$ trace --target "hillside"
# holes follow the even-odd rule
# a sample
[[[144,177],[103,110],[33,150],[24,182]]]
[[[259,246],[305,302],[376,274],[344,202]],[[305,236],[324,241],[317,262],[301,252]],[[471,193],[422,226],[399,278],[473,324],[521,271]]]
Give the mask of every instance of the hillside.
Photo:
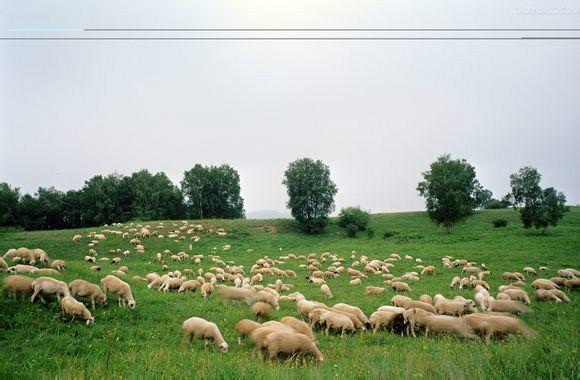
[[[431,223],[424,212],[376,214],[371,217],[372,238],[363,233],[354,239],[348,238],[334,222],[322,235],[308,236],[300,232],[293,220],[217,220],[199,221],[208,229],[224,228],[229,234],[223,238],[208,232],[199,233],[201,240],[195,244],[188,234],[186,240],[142,238],[145,254],[137,254],[127,239],[109,234],[97,247],[98,257],[113,257],[108,250],[117,249],[132,251],[120,264],[130,267],[126,282],[131,284],[137,304],[136,310],[121,309],[111,294],[107,306],[94,311],[95,324],[91,326],[62,317],[58,303],[14,301],[4,293],[0,299],[0,372],[4,378],[65,377],[157,377],[326,378],[428,377],[563,378],[578,373],[578,342],[580,338],[579,292],[569,292],[572,303],[560,304],[532,303],[533,314],[521,318],[539,334],[529,341],[518,335],[486,344],[482,340],[468,341],[453,337],[413,338],[384,332],[376,334],[365,332],[346,337],[318,335],[319,347],[326,356],[324,363],[279,360],[271,364],[261,360],[250,342],[238,347],[234,324],[242,318],[255,319],[246,305],[221,301],[216,298],[202,299],[199,294],[162,293],[131,277],[152,272],[161,273],[161,264],[154,261],[155,253],[166,251],[205,255],[201,266],[205,271],[214,265],[207,256],[214,252],[223,259],[245,267],[247,271],[256,260],[266,255],[273,259],[285,255],[330,252],[346,259],[346,266],[352,251],[370,258],[385,259],[393,252],[422,259],[422,264],[437,266],[437,274],[412,283],[410,297],[417,298],[422,294],[473,297],[473,290],[460,291],[449,289],[450,278],[461,273],[459,268],[442,269],[441,258],[446,255],[485,263],[492,273],[487,279],[495,295],[503,271],[521,271],[524,266],[548,266],[550,271],[540,276],[553,277],[557,269],[568,267],[580,268],[580,207],[572,207],[560,225],[545,236],[522,228],[514,210],[484,210],[454,227],[451,235]],[[85,237],[82,243],[73,243],[72,235],[100,231],[104,228],[89,228],[78,230],[26,232],[0,231],[0,252],[23,246],[44,249],[52,259],[65,259],[68,268],[58,277],[67,282],[80,277],[95,284],[117,266],[102,262],[103,272],[91,272],[84,260],[89,239]],[[332,304],[342,302],[360,306],[368,316],[379,306],[390,304],[392,290],[381,296],[363,296],[366,285],[384,286],[380,275],[369,276],[361,286],[350,286],[347,275],[327,280],[335,299],[325,302],[318,287],[307,282],[308,271],[297,266],[304,261],[288,260],[282,267],[298,272],[296,278],[282,278],[310,299]],[[230,346],[228,354],[221,354],[213,345],[204,350],[202,341],[193,341],[193,349],[181,339],[181,322],[192,316],[200,316],[216,323]],[[285,301],[274,315],[274,319],[297,314],[295,303]],[[391,271],[395,276],[414,269],[415,261],[401,260]],[[174,263],[165,258],[170,270],[199,269],[191,260]],[[491,220],[503,217],[510,222],[506,228],[493,228]],[[164,221],[164,231],[182,221]],[[394,236],[384,239],[384,231],[395,232]],[[275,278],[267,276],[263,284],[273,283]],[[231,245],[231,251],[221,251],[225,244]],[[526,291],[533,292],[529,280]],[[160,222],[149,222],[154,228]]]

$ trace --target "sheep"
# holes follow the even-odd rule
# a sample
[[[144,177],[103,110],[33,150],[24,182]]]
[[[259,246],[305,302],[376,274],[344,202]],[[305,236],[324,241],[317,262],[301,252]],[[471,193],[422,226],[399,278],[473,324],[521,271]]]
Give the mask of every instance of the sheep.
[[[297,332],[307,336],[313,341],[315,342],[316,338],[312,329],[308,324],[294,317],[290,316],[285,317],[281,318],[280,322],[292,328]]]
[[[348,316],[331,311],[328,311],[320,317],[321,322],[326,326],[325,332],[328,336],[330,329],[341,331],[341,336],[344,336],[345,332],[350,331],[355,332],[355,327],[353,322]]]
[[[220,349],[225,354],[228,350],[228,343],[223,338],[217,325],[204,319],[196,317],[192,317],[183,322],[182,327],[184,331],[184,337],[192,342],[194,338],[199,339],[203,339],[205,342],[205,347],[207,347],[209,341],[213,341]]]
[[[369,321],[367,317],[361,309],[355,306],[343,303],[338,303],[333,306],[333,309],[338,310],[349,313],[353,315],[361,321],[364,325],[368,325]]]
[[[552,290],[538,289],[535,291],[536,299],[539,301],[555,301],[556,303],[560,303],[563,301],[553,293],[552,294]]]
[[[209,297],[212,293],[215,287],[216,286],[211,283],[203,283],[200,288],[200,291],[201,297],[205,298]]]
[[[419,301],[421,301],[423,302],[431,305],[433,303],[433,299],[428,295],[424,294],[419,297]]]
[[[569,289],[574,289],[578,287],[580,287],[580,279],[570,279],[572,280],[567,280],[564,282],[564,286]]]
[[[356,286],[361,284],[361,280],[360,278],[356,278],[352,280],[350,280],[349,284],[352,286]]]
[[[126,302],[131,310],[136,308],[136,302],[133,297],[129,284],[112,275],[108,275],[101,280],[101,286],[104,293],[110,292],[118,296],[118,300],[119,306],[126,307]]]
[[[520,280],[520,278],[516,275],[513,273],[509,272],[505,272],[502,274],[502,278],[505,280]]]
[[[53,260],[51,264],[50,263],[50,268],[58,270],[62,270],[65,269],[65,262],[62,260]]]
[[[518,301],[508,300],[497,300],[489,299],[489,310],[492,311],[502,312],[506,312],[514,314],[527,313],[533,312],[527,307],[523,304]]]
[[[512,298],[506,293],[501,292],[497,294],[496,297],[497,300],[512,300]]]
[[[260,351],[266,348],[265,345],[265,341],[268,335],[279,331],[294,332],[294,330],[288,326],[284,325],[283,326],[277,325],[263,326],[263,325],[253,330],[250,334],[250,338],[258,350]]]
[[[562,291],[558,289],[553,289],[549,291],[562,301],[565,302],[570,302],[570,298]]]
[[[425,266],[421,271],[420,275],[422,276],[426,276],[430,274],[435,274],[436,270],[437,269],[433,266]]]
[[[161,286],[167,279],[172,278],[167,274],[162,275],[164,276],[158,276],[154,278],[153,277],[149,277],[149,273],[146,277],[147,278],[151,281],[147,286],[147,288],[151,289],[152,288],[157,288]]]
[[[538,279],[532,282],[532,286],[536,289],[543,289],[545,290],[556,289],[559,287],[551,281],[546,279]]]
[[[247,319],[243,319],[239,321],[238,322],[235,327],[238,334],[238,344],[242,346],[242,338],[245,337],[250,336],[250,335],[253,331],[261,326],[260,324],[254,321]]]
[[[444,301],[438,302],[435,306],[436,313],[440,315],[459,316],[466,314],[472,313],[476,312],[475,308],[475,302],[471,300],[468,300],[464,302],[456,301]]]
[[[553,277],[548,280],[552,281],[555,284],[559,286],[564,286],[566,279],[561,277]]]
[[[573,279],[576,277],[572,271],[567,269],[562,269],[557,271],[557,275],[560,277],[569,279]]]
[[[264,302],[259,301],[255,303],[251,306],[251,310],[254,315],[259,318],[270,318],[271,314],[275,311],[274,310],[271,304]]]
[[[88,282],[84,280],[80,279],[72,280],[68,285],[69,289],[72,297],[89,297],[91,301],[93,311],[95,308],[95,301],[104,306],[107,302],[107,298],[105,294],[99,286]]]
[[[43,299],[42,295],[51,294],[55,294],[59,301],[61,296],[70,296],[70,292],[65,282],[59,281],[50,277],[40,277],[35,279],[32,283],[32,287],[34,291],[31,297],[31,302],[34,302],[35,297],[40,294],[40,298]]]
[[[4,281],[4,287],[12,297],[16,300],[17,293],[22,293],[26,297],[30,293],[32,293],[33,289],[32,284],[34,279],[26,276],[18,275],[13,275],[5,278]]]
[[[277,300],[278,295],[279,296],[276,292],[271,289],[267,288],[264,289],[257,292],[253,298],[253,302],[262,302],[269,303],[272,307],[273,305],[274,310],[278,310],[280,309],[279,304]],[[277,294],[270,293],[273,292]]]
[[[164,283],[159,287],[159,291],[167,292],[171,289],[179,289],[183,282],[180,278],[169,278],[164,281]]]
[[[411,290],[411,289],[408,284],[398,281],[394,281],[396,282],[392,282],[391,286],[395,292],[410,292]]]
[[[96,261],[96,259],[94,257],[90,256],[85,256],[84,259],[85,262],[90,263],[95,263]]]
[[[296,303],[297,310],[303,318],[307,317],[311,311],[317,308],[323,308],[328,310],[330,308],[324,304],[316,301],[311,301],[297,298],[297,305]]]
[[[403,314],[404,321],[407,326],[407,335],[411,334],[414,337],[416,337],[415,331],[415,327],[426,327],[426,322],[428,317],[434,315],[425,310],[421,309],[408,309]]]
[[[474,289],[476,286],[480,286],[488,290],[488,291],[491,289],[489,285],[486,281],[482,280],[472,280],[470,284]]]
[[[400,307],[385,305],[386,306],[381,306],[376,310],[379,311],[391,311],[396,313],[403,314],[407,309]]]
[[[101,267],[99,266],[91,266],[90,265],[89,270],[94,271],[101,271]]]
[[[39,270],[38,269],[37,267],[30,265],[21,264],[17,264],[17,265],[11,267],[7,269],[7,272],[12,273],[34,273]]]
[[[523,270],[526,274],[527,275],[537,275],[537,273],[534,268],[527,266],[528,267],[524,267]]]
[[[474,300],[479,307],[482,311],[487,311],[489,308],[489,293],[477,292],[474,296]]]
[[[320,287],[321,292],[326,299],[332,299],[333,297],[333,295],[328,285],[324,284]]]
[[[462,318],[444,315],[428,315],[425,320],[425,325],[426,329],[425,334],[427,338],[430,332],[445,333],[449,333],[463,337],[472,339],[477,337],[474,333],[474,331],[468,323]]]
[[[400,295],[396,295],[391,298],[391,304],[394,306],[401,307],[405,307],[405,306],[407,303],[412,301],[413,300],[409,297]]]
[[[514,333],[521,333],[527,338],[533,336],[534,332],[522,322],[519,319],[509,316],[492,315],[476,313],[477,314],[465,315],[463,318],[475,332],[479,332],[485,334],[485,340],[489,343],[491,337],[497,333],[503,334]]]
[[[74,235],[72,239],[72,241],[78,243],[82,241],[82,236],[80,235]]]
[[[462,270],[461,272],[464,273],[472,275],[476,275],[481,272],[481,269],[477,267],[467,266],[465,266]]]
[[[7,271],[9,267],[6,262],[1,256],[0,259],[0,269],[4,271]]]
[[[460,280],[459,287],[458,287],[460,290],[465,288],[466,287],[470,284],[470,279],[467,277],[465,277]]]
[[[513,300],[517,300],[522,301],[529,306],[531,302],[529,296],[524,290],[518,289],[507,289],[503,292],[506,294]]]
[[[178,293],[185,293],[190,290],[193,294],[200,285],[200,283],[196,280],[187,280],[189,281],[184,281],[180,286],[178,290]]]
[[[430,304],[425,302],[412,300],[412,301],[406,303],[404,307],[406,308],[404,309],[409,309],[413,308],[422,309],[434,314],[436,313],[436,309]]]
[[[65,296],[60,302],[62,314],[72,316],[72,321],[76,316],[80,316],[86,320],[86,324],[87,326],[94,323],[94,318],[90,312],[85,306],[85,305],[79,302],[70,296]]]
[[[370,315],[369,320],[370,325],[373,330],[373,335],[382,328],[386,328],[388,330],[392,330],[395,321],[397,317],[402,317],[402,313],[398,313],[391,311],[375,311]]]
[[[387,291],[387,289],[383,287],[369,286],[368,286],[365,288],[364,295],[381,295]]]
[[[265,339],[264,344],[268,352],[269,358],[271,360],[280,354],[292,355],[296,354],[303,355],[313,355],[318,361],[323,362],[324,360],[324,356],[313,341],[303,334],[290,332],[279,331],[269,334]]]
[[[118,271],[124,272],[126,275],[128,272],[128,267],[126,266],[122,266],[118,268]]]
[[[461,281],[461,278],[457,276],[454,276],[450,284],[450,288],[453,288],[451,289],[458,287]]]

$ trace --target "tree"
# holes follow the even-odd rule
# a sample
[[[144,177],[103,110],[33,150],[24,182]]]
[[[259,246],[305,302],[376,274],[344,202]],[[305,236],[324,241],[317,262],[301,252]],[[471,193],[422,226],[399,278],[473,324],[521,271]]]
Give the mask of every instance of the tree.
[[[505,196],[501,198],[501,200],[493,198],[487,201],[484,206],[485,209],[503,209],[508,208],[511,204],[510,200],[509,199],[509,194]]]
[[[130,178],[116,173],[104,177],[99,175],[93,177],[87,181],[82,189],[82,210],[81,218],[87,226],[107,224],[115,222],[123,222],[129,219],[131,215],[132,196]]]
[[[358,207],[348,207],[342,209],[339,214],[339,225],[344,228],[345,228],[349,237],[355,237],[357,232],[366,230],[370,219],[370,213]]]
[[[483,209],[486,205],[492,198],[493,193],[489,190],[484,188],[479,184],[476,186],[475,195],[475,208],[479,209]]]
[[[309,233],[320,233],[328,221],[328,217],[334,209],[334,197],[337,192],[337,188],[334,182],[331,180],[329,167],[319,160],[315,161],[309,158],[303,158],[290,163],[284,174],[284,179],[282,183],[287,186],[287,191],[289,198],[287,206],[291,211],[292,215],[300,224],[303,229]]]
[[[0,226],[8,226],[15,225],[18,217],[18,213],[20,194],[18,188],[12,188],[8,183],[2,182],[0,185]]]
[[[475,168],[464,160],[455,160],[451,159],[450,155],[443,155],[430,165],[430,170],[422,173],[424,180],[420,182],[417,187],[419,194],[425,198],[426,206],[429,217],[437,223],[443,225],[449,233],[453,224],[458,221],[472,214],[473,210],[477,205],[476,191],[481,188],[476,176]]]
[[[537,229],[542,229],[542,234],[546,233],[549,226],[555,227],[568,209],[565,204],[566,200],[565,195],[551,187],[544,189],[540,187],[541,175],[534,167],[525,167],[510,176],[510,182],[512,190],[510,195],[515,209],[519,209],[522,222],[526,229],[533,227]]]
[[[130,178],[132,197],[132,204],[131,211],[132,217],[135,217],[146,220],[175,219],[181,218],[184,214],[184,208],[183,197],[180,191],[162,171],[153,175],[147,170],[142,170],[132,174]]]
[[[182,191],[189,216],[194,219],[215,218],[244,218],[243,198],[240,195],[240,178],[238,172],[230,166],[226,164],[217,167],[215,166],[205,167],[197,163],[193,168],[184,173],[184,177],[181,183]]]

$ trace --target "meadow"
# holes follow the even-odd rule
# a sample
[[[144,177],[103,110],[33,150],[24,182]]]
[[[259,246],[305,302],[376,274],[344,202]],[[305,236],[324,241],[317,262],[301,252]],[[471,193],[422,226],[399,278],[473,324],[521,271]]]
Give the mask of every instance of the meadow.
[[[514,210],[485,210],[456,225],[450,234],[431,223],[424,212],[373,214],[370,223],[374,236],[363,233],[351,239],[334,222],[320,235],[309,236],[300,232],[292,220],[205,220],[199,222],[209,229],[225,228],[229,233],[224,238],[208,232],[200,233],[200,242],[153,238],[143,239],[145,254],[137,254],[127,239],[110,235],[97,248],[100,257],[111,257],[109,249],[132,250],[121,264],[129,266],[129,275],[124,280],[131,284],[137,304],[136,310],[119,308],[110,294],[108,306],[96,308],[94,325],[88,327],[81,321],[71,321],[61,315],[58,302],[13,301],[4,291],[0,297],[0,378],[242,378],[275,379],[346,378],[352,379],[381,378],[579,378],[578,345],[580,339],[579,292],[568,292],[572,302],[561,304],[531,302],[534,313],[521,317],[538,335],[528,341],[519,335],[486,344],[483,340],[465,340],[449,336],[415,338],[382,332],[375,335],[368,331],[347,337],[318,335],[319,347],[326,357],[325,362],[286,360],[262,361],[249,342],[239,347],[234,325],[241,318],[255,319],[246,305],[222,301],[216,298],[202,299],[199,294],[162,293],[131,277],[161,271],[161,265],[154,260],[155,253],[167,250],[209,255],[216,246],[217,254],[249,269],[258,257],[329,252],[348,259],[353,250],[372,259],[384,259],[393,253],[421,258],[424,265],[436,265],[436,274],[411,283],[411,297],[418,298],[421,294],[472,297],[473,290],[453,290],[449,288],[450,279],[461,272],[461,268],[443,269],[440,258],[447,255],[483,263],[493,272],[487,279],[495,296],[504,271],[522,271],[524,266],[548,266],[550,271],[538,277],[553,277],[558,269],[568,267],[580,268],[580,207],[572,207],[559,226],[544,236],[535,231],[523,229]],[[103,272],[90,272],[83,258],[87,253],[87,238],[76,244],[71,239],[76,233],[84,235],[101,227],[75,230],[27,232],[6,230],[0,232],[0,252],[23,246],[44,249],[52,259],[64,259],[68,268],[57,277],[66,282],[79,278],[96,283],[117,266],[102,262]],[[378,306],[390,304],[392,290],[381,296],[363,296],[365,285],[383,286],[381,276],[371,276],[360,286],[350,286],[348,276],[326,280],[335,295],[327,304],[343,302],[358,306],[369,316]],[[215,345],[205,349],[201,340],[190,345],[182,339],[181,323],[192,315],[216,322],[231,348],[223,355]],[[285,279],[309,299],[324,301],[319,287],[308,283],[306,269],[298,269],[299,260],[289,260],[282,268],[297,271],[298,277]],[[289,315],[298,316],[294,302],[285,302],[273,316],[277,319]],[[397,275],[413,269],[415,261],[400,260],[390,272]],[[199,268],[190,262],[168,263],[170,269]],[[509,221],[506,228],[493,228],[491,220],[502,217]],[[206,270],[213,265],[207,257],[200,266]],[[397,231],[393,237],[384,238],[384,231]],[[224,244],[232,245],[231,251],[221,251]],[[167,228],[180,221],[164,221]],[[525,290],[533,293],[529,280]],[[266,276],[265,284],[276,280]],[[149,222],[153,228],[159,222]]]

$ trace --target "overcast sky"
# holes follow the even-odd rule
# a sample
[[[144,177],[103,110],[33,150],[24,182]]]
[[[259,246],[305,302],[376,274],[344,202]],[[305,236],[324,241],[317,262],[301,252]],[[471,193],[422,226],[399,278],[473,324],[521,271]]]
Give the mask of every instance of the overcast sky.
[[[230,164],[239,171],[246,210],[285,210],[286,192],[280,181],[289,161],[306,156],[325,161],[338,187],[337,208],[356,204],[375,212],[423,209],[424,203],[415,190],[422,173],[439,154],[448,153],[474,164],[480,182],[499,198],[508,191],[510,174],[529,164],[541,170],[544,186],[553,186],[565,193],[570,204],[580,203],[580,40],[467,40],[311,41],[72,40],[0,40],[0,179],[29,192],[48,185],[63,190],[81,187],[91,175],[116,172],[128,174],[143,168],[166,172],[176,184],[195,163],[210,165]],[[88,32],[87,28],[580,28],[580,1],[436,1],[272,1],[66,1],[34,2],[0,1],[0,37],[278,36],[499,37],[542,36],[580,36],[580,32],[497,31],[471,32]],[[73,29],[69,31],[13,31],[14,29]]]

